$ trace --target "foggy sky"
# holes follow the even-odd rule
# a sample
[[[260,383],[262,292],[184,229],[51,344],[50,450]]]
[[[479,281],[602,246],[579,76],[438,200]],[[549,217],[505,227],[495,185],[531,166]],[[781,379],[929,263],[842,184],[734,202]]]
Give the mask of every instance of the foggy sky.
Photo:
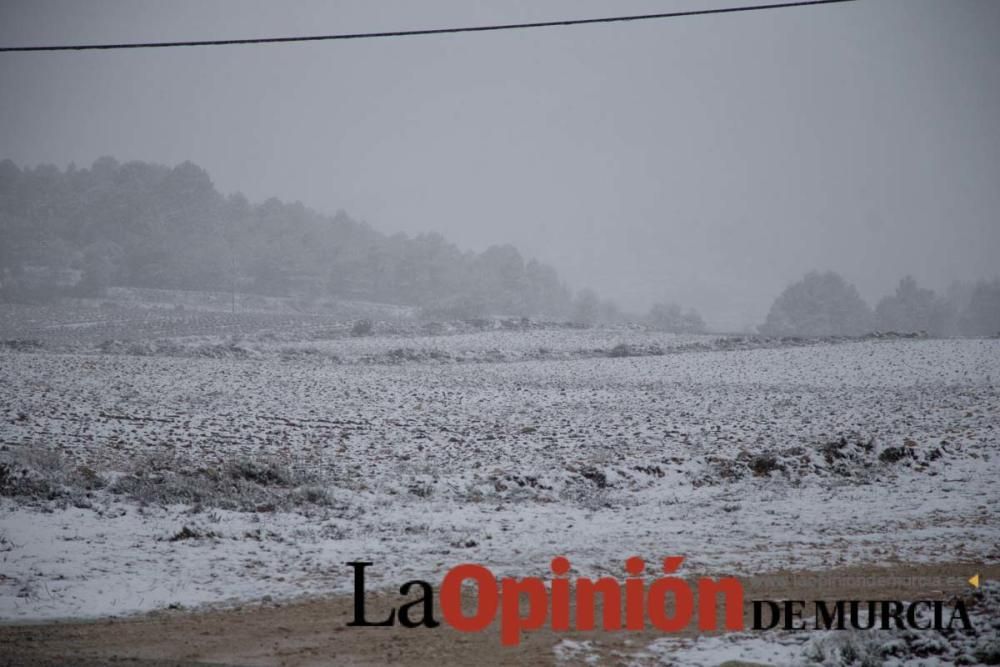
[[[656,299],[697,307],[716,328],[737,329],[760,322],[781,287],[813,268],[839,270],[873,305],[906,272],[939,291],[953,280],[996,276],[1000,236],[1000,2],[989,0],[861,0],[852,4],[671,20],[511,32],[304,44],[41,54],[0,54],[0,156],[20,164],[88,165],[102,154],[173,165],[188,159],[207,169],[222,193],[241,191],[256,202],[276,195],[332,214],[339,208],[385,232],[439,232],[466,249],[508,242],[556,267],[573,288],[590,286],[631,309],[644,309]],[[0,2],[0,43],[5,45],[225,38],[368,31],[599,16],[729,6],[735,2],[551,0],[547,2],[392,1],[282,2],[220,0],[11,2]]]

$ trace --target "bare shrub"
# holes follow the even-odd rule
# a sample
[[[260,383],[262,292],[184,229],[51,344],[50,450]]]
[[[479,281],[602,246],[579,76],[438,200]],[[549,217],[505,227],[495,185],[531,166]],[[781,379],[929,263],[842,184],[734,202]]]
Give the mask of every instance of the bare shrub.
[[[355,322],[350,331],[351,335],[357,337],[369,336],[373,334],[374,328],[373,322],[368,319],[360,319]]]
[[[24,447],[5,452],[0,460],[0,496],[15,497],[44,501],[66,498],[74,499],[85,493],[106,487],[106,480],[94,470],[86,466],[75,466],[64,458],[58,450],[39,447]]]
[[[317,475],[292,469],[275,459],[237,459],[213,468],[171,456],[156,453],[142,458],[108,484],[108,477],[88,466],[77,466],[66,460],[58,450],[36,447],[26,447],[0,453],[0,495],[42,502],[59,500],[81,507],[88,507],[95,491],[104,489],[113,494],[145,505],[187,504],[199,508],[207,507],[240,511],[277,511],[313,506],[330,507],[334,500]]]
[[[180,503],[240,511],[276,511],[308,506],[330,506],[332,500],[315,475],[293,471],[278,461],[241,459],[226,463],[218,468],[199,467],[173,464],[166,468],[158,459],[149,459],[144,463],[137,464],[131,472],[117,479],[110,488],[111,492],[145,504],[163,504]]]

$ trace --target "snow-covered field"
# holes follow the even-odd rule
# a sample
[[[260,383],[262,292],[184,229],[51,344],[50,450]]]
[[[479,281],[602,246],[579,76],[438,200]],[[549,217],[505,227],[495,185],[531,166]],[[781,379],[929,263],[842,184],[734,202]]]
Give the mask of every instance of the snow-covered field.
[[[911,665],[926,667],[955,664],[995,664],[1000,651],[997,635],[1000,628],[1000,585],[988,584],[968,597],[974,604],[970,612],[970,623],[976,629],[974,633],[941,633],[916,630],[816,630],[800,632],[753,633],[749,632],[678,638],[666,637],[634,648],[619,657],[622,664],[662,664],[687,667],[729,667],[775,665],[798,667],[802,665],[828,666],[865,665],[900,667]],[[604,657],[593,642],[564,639],[553,648],[556,658],[561,664],[601,664]],[[922,624],[930,624],[930,612],[918,616]]]
[[[1000,492],[995,459],[1000,438],[1000,340],[872,340],[805,344],[665,335],[632,329],[521,328],[476,331],[400,331],[372,337],[298,340],[255,333],[234,341],[196,338],[51,351],[43,347],[0,351],[0,488],[0,617],[7,621],[116,614],[183,605],[349,591],[352,581],[345,560],[371,559],[370,587],[391,586],[417,575],[433,580],[457,562],[481,562],[499,573],[545,575],[550,557],[564,553],[579,574],[621,573],[626,556],[684,555],[684,574],[754,573],[902,562],[992,561],[1000,559]]]

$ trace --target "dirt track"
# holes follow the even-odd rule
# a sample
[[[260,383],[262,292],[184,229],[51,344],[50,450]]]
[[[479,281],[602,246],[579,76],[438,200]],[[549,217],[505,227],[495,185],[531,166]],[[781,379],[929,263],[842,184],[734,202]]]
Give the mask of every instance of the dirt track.
[[[501,648],[496,627],[479,634],[463,634],[442,626],[436,630],[393,628],[346,628],[352,609],[352,598],[342,596],[284,604],[266,604],[197,613],[161,612],[133,618],[0,627],[0,642],[3,646],[1,665],[183,665],[206,664],[241,665],[376,665],[389,663],[438,666],[446,664],[553,664],[553,646],[564,638],[592,640],[610,664],[615,664],[614,652],[635,650],[660,636],[655,631],[606,633],[590,632],[554,633],[548,630],[526,633],[520,647]],[[876,568],[857,567],[823,572],[782,572],[745,580],[747,599],[897,599],[940,598],[972,591],[966,579],[978,571],[986,580],[1000,578],[1000,563],[987,566],[957,563],[941,565]],[[374,597],[368,607],[374,612],[390,603]]]

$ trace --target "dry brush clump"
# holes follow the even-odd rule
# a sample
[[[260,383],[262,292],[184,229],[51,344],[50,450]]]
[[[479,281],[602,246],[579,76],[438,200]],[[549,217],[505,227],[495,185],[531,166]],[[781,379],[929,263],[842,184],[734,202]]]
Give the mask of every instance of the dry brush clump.
[[[243,359],[256,356],[257,352],[240,340],[233,338],[227,341],[184,341],[172,339],[156,339],[124,341],[120,340],[106,340],[97,345],[97,349],[104,354],[134,356],[154,356],[229,359]]]
[[[963,600],[968,608],[972,630],[953,628],[933,631],[916,629],[879,629],[867,631],[826,632],[806,642],[802,655],[802,664],[843,667],[917,664],[1000,665],[1000,587],[988,584],[966,596]],[[917,612],[918,623],[929,626],[932,621],[930,610],[920,607]]]
[[[724,483],[752,477],[763,478],[781,476],[795,482],[810,476],[842,478],[859,482],[870,481],[880,474],[891,472],[901,467],[936,475],[932,467],[935,462],[953,452],[945,440],[936,446],[928,444],[922,445],[909,438],[904,438],[899,445],[878,445],[874,439],[852,433],[838,438],[810,445],[801,445],[756,452],[743,449],[734,456],[712,455],[705,457],[705,472],[695,480],[696,485]]]
[[[41,351],[44,347],[42,341],[35,339],[8,339],[0,341],[0,349],[4,349],[17,352],[28,352]]]
[[[369,319],[360,319],[355,322],[351,328],[350,332],[351,336],[356,337],[371,336],[374,332],[374,323]]]
[[[607,356],[615,358],[655,356],[661,356],[666,353],[657,343],[649,344],[619,343],[606,352]]]
[[[238,458],[215,466],[199,464],[173,456],[151,455],[136,460],[126,472],[98,472],[87,466],[72,464],[56,450],[34,447],[24,447],[0,452],[0,495],[31,503],[59,502],[87,508],[99,491],[145,505],[163,505],[178,504],[249,512],[304,510],[313,507],[330,507],[334,505],[330,492],[319,475],[310,472],[295,470],[273,459]]]
[[[88,466],[71,464],[57,450],[35,447],[20,447],[13,450],[5,447],[0,453],[0,496],[25,499],[31,502],[60,501],[64,503],[70,502],[79,506],[86,506],[88,497],[106,486],[106,479]]]
[[[241,458],[215,466],[179,464],[176,459],[151,457],[133,466],[132,471],[118,477],[109,487],[110,492],[141,503],[162,505],[178,503],[238,511],[266,512],[330,506],[334,503],[318,475],[307,472],[294,470],[275,460]]]

